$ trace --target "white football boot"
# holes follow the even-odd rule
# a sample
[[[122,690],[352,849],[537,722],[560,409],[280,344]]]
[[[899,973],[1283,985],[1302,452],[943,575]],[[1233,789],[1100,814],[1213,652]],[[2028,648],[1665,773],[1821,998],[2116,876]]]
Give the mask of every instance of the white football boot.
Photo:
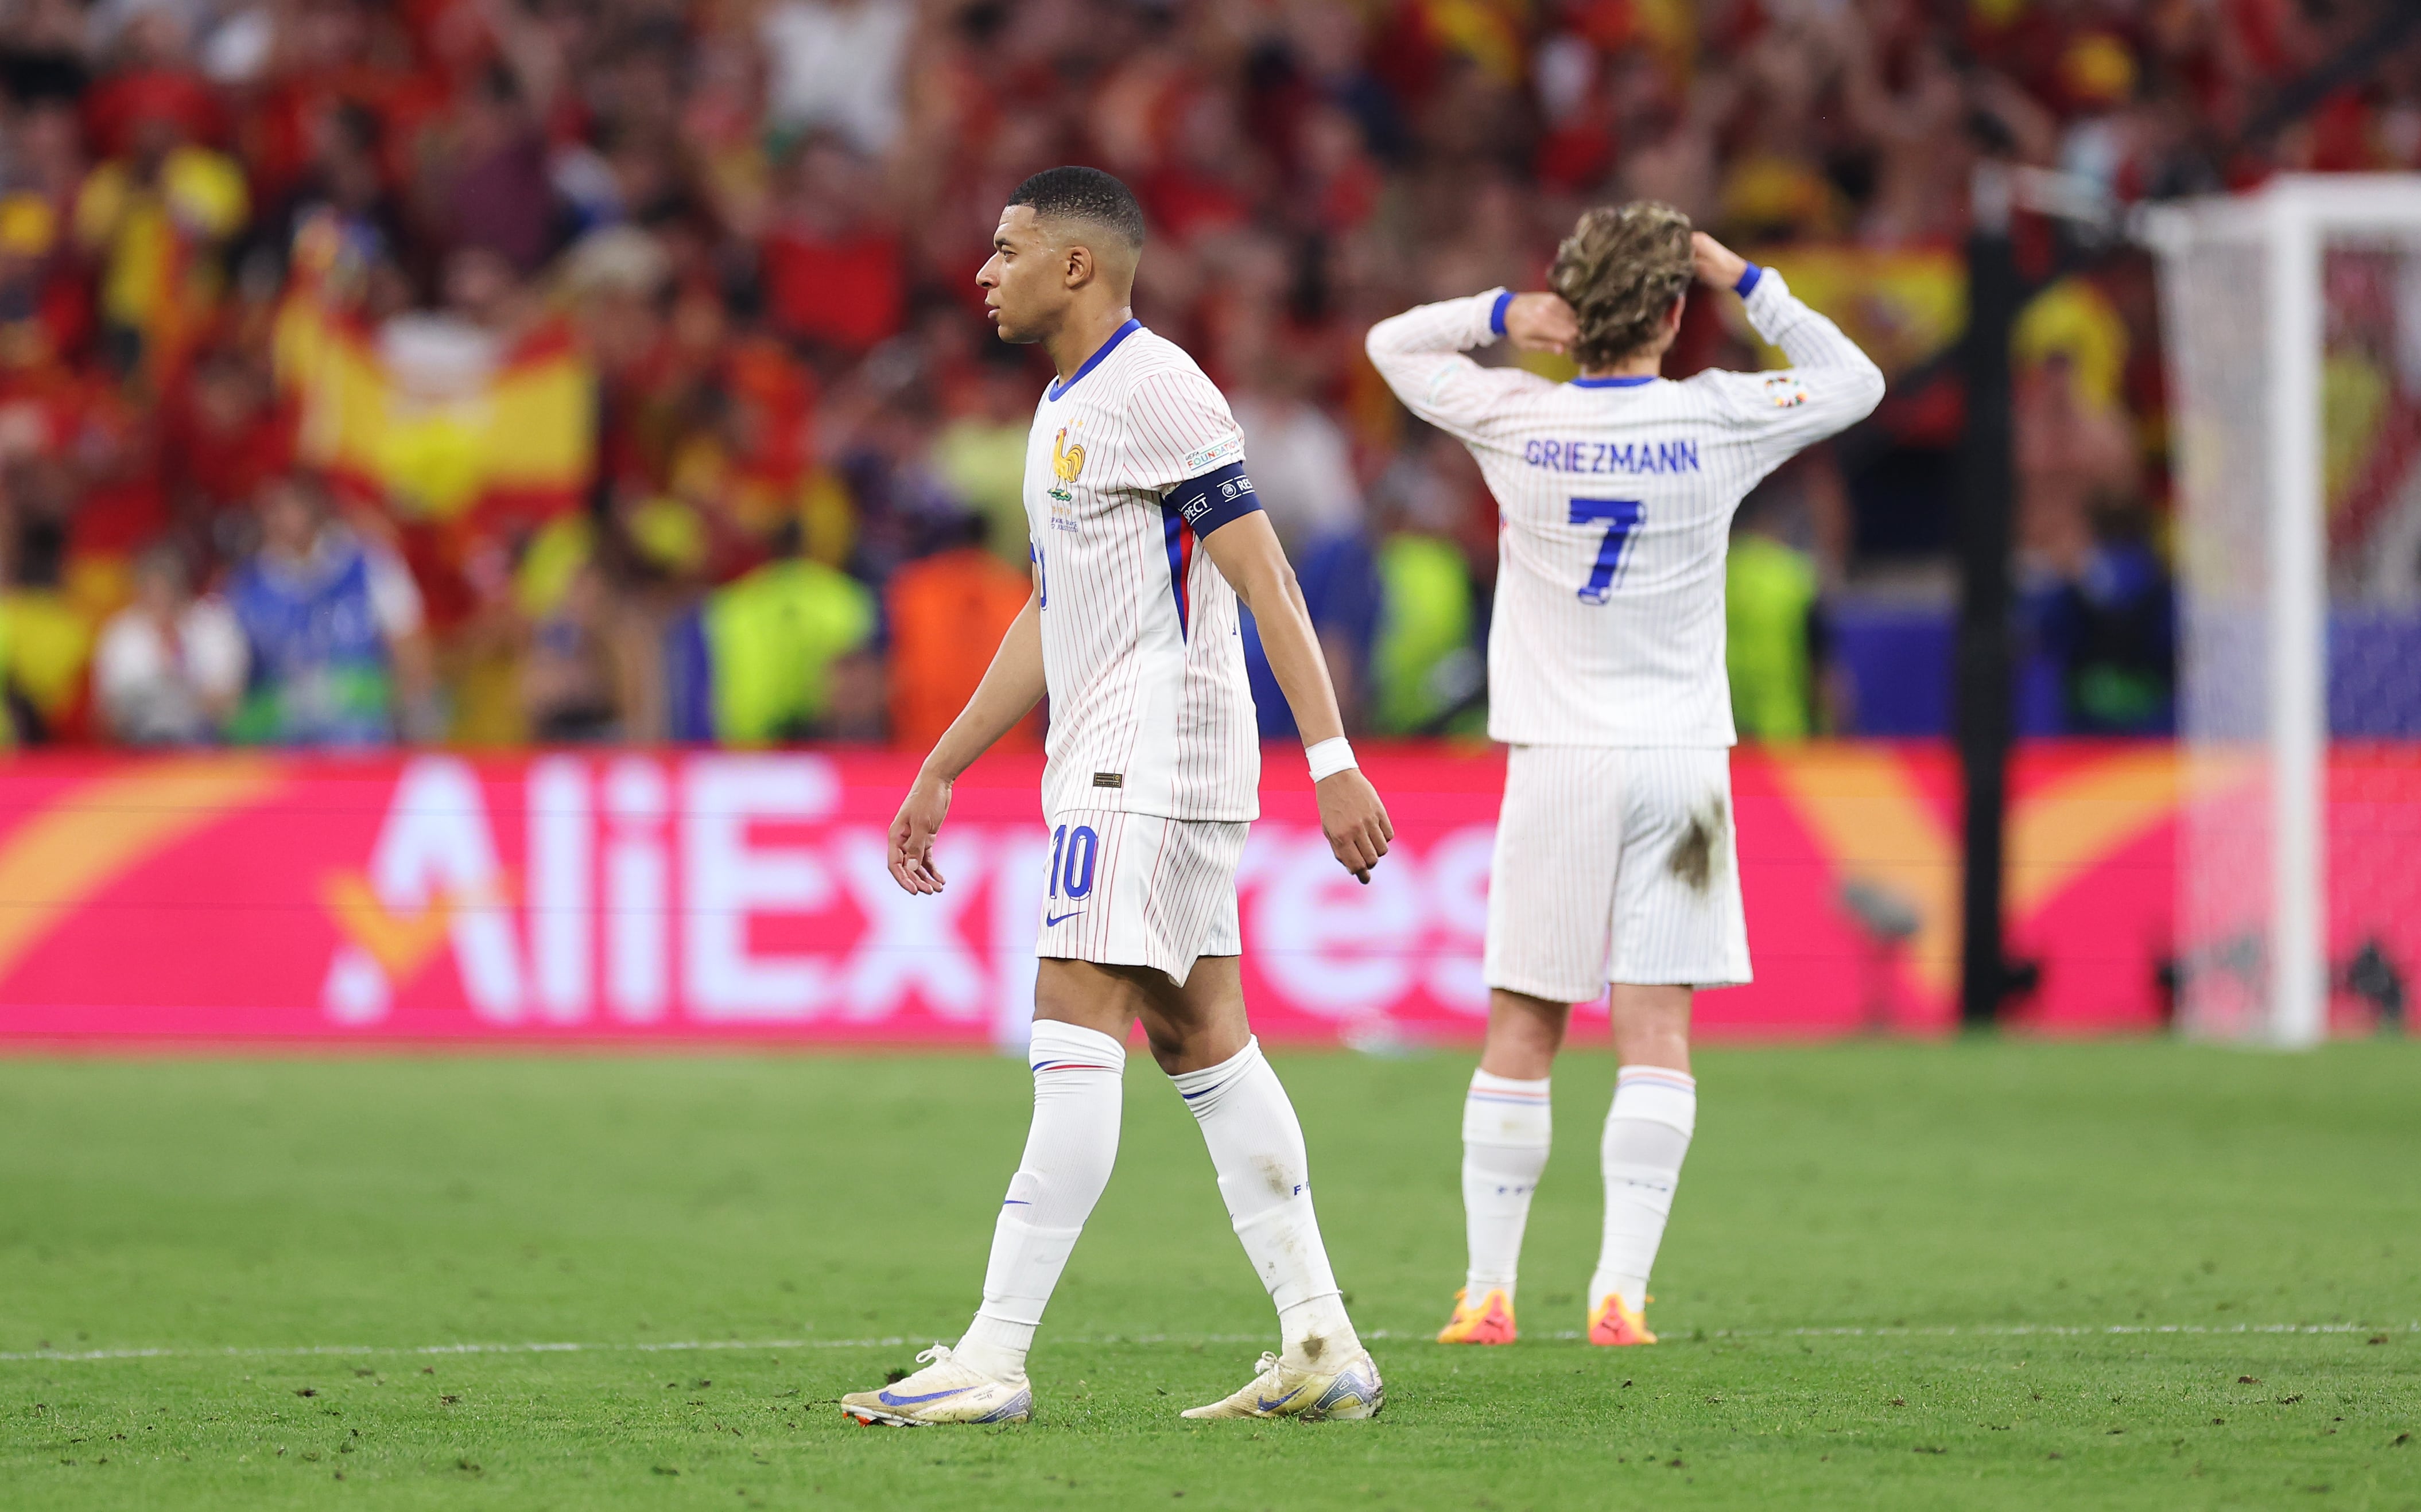
[[[1376,1417],[1384,1406],[1383,1387],[1372,1357],[1366,1350],[1344,1362],[1334,1373],[1301,1369],[1283,1363],[1278,1355],[1265,1352],[1259,1359],[1256,1380],[1224,1400],[1185,1411],[1182,1416],[1195,1419],[1298,1417],[1307,1421],[1365,1419]]]
[[[1021,1423],[1030,1419],[1033,1400],[1030,1386],[1022,1379],[1013,1383],[998,1380],[957,1360],[949,1348],[938,1343],[914,1357],[924,1368],[881,1390],[845,1395],[838,1403],[843,1413],[863,1425],[918,1426]]]

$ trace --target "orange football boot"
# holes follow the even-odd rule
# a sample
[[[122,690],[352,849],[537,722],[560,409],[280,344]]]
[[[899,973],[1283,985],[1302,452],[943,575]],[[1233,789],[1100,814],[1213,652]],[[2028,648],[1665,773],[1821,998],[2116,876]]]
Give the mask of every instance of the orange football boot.
[[[1502,1288],[1491,1288],[1476,1305],[1466,1302],[1466,1290],[1459,1288],[1452,1316],[1436,1339],[1443,1344],[1509,1345],[1517,1341],[1518,1333],[1510,1297]]]
[[[1588,1342],[1600,1346],[1654,1345],[1658,1337],[1646,1327],[1643,1312],[1628,1305],[1618,1293],[1610,1293],[1601,1300],[1589,1317]]]

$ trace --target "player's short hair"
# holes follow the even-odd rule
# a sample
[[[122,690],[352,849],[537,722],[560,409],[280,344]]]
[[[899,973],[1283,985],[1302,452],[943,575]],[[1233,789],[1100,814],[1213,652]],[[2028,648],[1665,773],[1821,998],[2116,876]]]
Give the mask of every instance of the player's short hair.
[[[1560,245],[1549,273],[1549,287],[1573,309],[1580,332],[1571,355],[1585,368],[1610,365],[1647,348],[1672,302],[1686,290],[1693,277],[1692,222],[1682,210],[1660,202],[1644,200],[1587,210]]]
[[[1131,250],[1140,250],[1146,240],[1145,217],[1137,198],[1119,179],[1102,170],[1080,165],[1066,165],[1047,169],[1031,176],[1019,185],[1007,203],[1032,207],[1038,219],[1084,222],[1108,230],[1122,239]]]

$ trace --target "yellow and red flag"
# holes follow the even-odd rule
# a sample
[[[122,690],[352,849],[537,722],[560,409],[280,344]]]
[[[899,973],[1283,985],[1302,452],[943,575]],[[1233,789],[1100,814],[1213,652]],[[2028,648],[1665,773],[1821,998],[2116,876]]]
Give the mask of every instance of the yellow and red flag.
[[[575,505],[593,475],[596,455],[594,375],[564,321],[551,319],[517,339],[480,350],[471,343],[452,361],[414,361],[394,327],[375,332],[332,299],[298,255],[295,286],[278,315],[275,336],[277,380],[297,405],[297,459],[325,471],[339,484],[382,499],[404,521],[451,525],[495,518],[548,519]]]

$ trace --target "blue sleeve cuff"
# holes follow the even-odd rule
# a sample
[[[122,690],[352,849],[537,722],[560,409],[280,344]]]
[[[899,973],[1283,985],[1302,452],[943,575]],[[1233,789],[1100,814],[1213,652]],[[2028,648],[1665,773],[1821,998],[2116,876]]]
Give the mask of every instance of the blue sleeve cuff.
[[[1253,483],[1245,475],[1243,463],[1238,460],[1180,483],[1163,499],[1164,514],[1183,520],[1197,538],[1207,537],[1226,523],[1261,509]]]
[[[1736,292],[1744,298],[1752,293],[1761,279],[1764,270],[1757,264],[1749,263],[1734,286]]]
[[[1494,336],[1501,337],[1506,335],[1506,317],[1507,309],[1515,295],[1510,289],[1499,291],[1492,306],[1490,316],[1490,328]]]

